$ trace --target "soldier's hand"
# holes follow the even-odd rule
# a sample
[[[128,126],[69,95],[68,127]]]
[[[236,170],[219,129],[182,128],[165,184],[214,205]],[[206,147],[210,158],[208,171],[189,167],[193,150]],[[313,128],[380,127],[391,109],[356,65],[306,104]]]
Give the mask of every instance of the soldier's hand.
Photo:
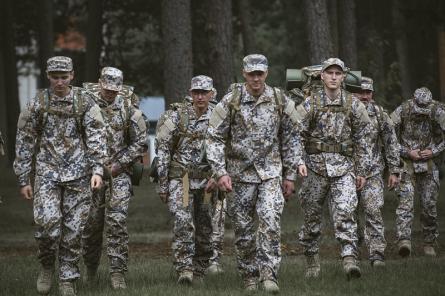
[[[421,151],[420,150],[420,155],[422,159],[427,160],[431,158],[432,158],[433,154],[431,149],[426,149]]]
[[[388,178],[388,183],[387,185],[389,190],[391,190],[397,186],[399,184],[400,180],[398,176],[393,174],[391,174]]]
[[[216,179],[210,178],[205,188],[205,192],[210,192],[214,191],[217,186],[217,182],[214,180]]]
[[[363,189],[366,183],[366,178],[361,176],[357,176],[356,179],[356,190],[359,191]]]
[[[282,187],[283,195],[286,201],[288,201],[289,197],[295,192],[295,188],[294,181],[292,181],[285,179],[284,181],[283,179]]]
[[[111,175],[113,178],[118,176],[121,172],[122,174],[123,169],[121,164],[117,162],[114,162],[111,166]]]
[[[91,183],[90,181],[91,187],[91,189],[94,191],[100,189],[102,185],[102,177],[99,175],[96,174],[91,177]]]
[[[25,199],[30,200],[33,198],[33,193],[32,186],[30,185],[25,185],[20,188],[20,192],[21,196]]]
[[[410,150],[408,153],[409,158],[412,160],[420,160],[422,158],[420,152],[419,148],[414,150]]]
[[[223,175],[225,176],[221,176],[218,180],[218,186],[221,191],[226,192],[231,192],[232,190],[232,184],[231,179],[229,175]]]
[[[160,198],[163,203],[167,203],[169,194],[167,193],[161,193],[160,191],[159,196]]]
[[[305,164],[301,164],[303,165],[299,165],[298,168],[298,172],[299,176],[303,177],[307,177],[307,168]]]

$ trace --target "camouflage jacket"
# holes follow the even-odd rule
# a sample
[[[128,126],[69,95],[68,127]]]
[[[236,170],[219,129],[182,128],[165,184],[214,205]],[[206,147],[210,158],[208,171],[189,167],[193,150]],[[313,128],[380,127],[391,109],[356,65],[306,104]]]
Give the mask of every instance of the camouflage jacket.
[[[101,98],[99,92],[96,95],[96,103],[100,106],[107,128],[107,139],[109,162],[117,162],[124,167],[128,166],[145,152],[148,150],[148,137],[146,124],[141,111],[133,106],[127,99],[120,95],[115,98],[114,102],[110,104],[105,100]]]
[[[104,122],[99,108],[94,101],[94,95],[82,89],[73,87],[66,97],[58,97],[50,92],[48,98],[49,109],[42,105],[40,98],[47,90],[43,90],[34,98],[29,101],[26,108],[20,115],[17,126],[16,151],[16,158],[14,162],[14,172],[18,176],[19,186],[29,185],[33,159],[35,155],[35,174],[60,182],[67,182],[91,174],[103,175],[103,167],[106,157],[106,135]],[[76,92],[83,111],[80,115],[81,131],[74,114],[74,96]],[[47,120],[41,120],[45,114]]]
[[[420,108],[411,100],[410,100],[397,107],[391,115],[391,119],[393,120],[400,143],[400,155],[405,161],[409,159],[408,153],[412,150],[418,149],[422,150],[427,149],[431,149],[434,157],[436,157],[445,150],[444,129],[445,131],[445,110],[442,104],[435,101],[426,108]],[[413,163],[415,172],[425,172],[428,166],[427,161],[417,161]]]
[[[297,158],[297,152],[300,148],[300,140],[298,131],[295,125],[297,121],[292,119],[295,111],[295,104],[288,97],[281,93],[281,107],[277,103],[276,89],[266,85],[263,93],[257,99],[247,92],[245,85],[241,85],[239,102],[239,106],[233,106],[234,96],[234,91],[228,93],[217,105],[212,113],[206,142],[208,159],[217,178],[227,174],[235,181],[257,183],[271,178],[282,177],[289,180],[296,180]]]
[[[190,171],[190,188],[193,189],[205,188],[208,179],[203,177],[206,171],[210,171],[210,167],[204,158],[204,142],[209,123],[210,115],[213,109],[210,105],[207,111],[198,118],[193,105],[185,103],[182,107],[172,112],[170,117],[160,126],[157,135],[157,143],[158,169],[160,193],[168,193],[168,180],[172,178],[180,178],[176,170]],[[198,176],[201,171],[203,176]]]
[[[390,174],[398,174],[400,164],[399,145],[393,123],[388,114],[382,107],[375,104],[375,102],[371,102],[366,105],[369,118],[371,122],[370,140],[371,150],[371,167],[369,176],[373,176],[382,173],[386,165]]]
[[[303,149],[299,150],[298,159],[299,164],[306,163],[307,167],[319,175],[330,177],[339,177],[349,173],[355,173],[359,176],[365,177],[369,174],[371,163],[371,147],[369,137],[370,130],[369,126],[370,122],[365,106],[356,98],[349,95],[346,91],[342,91],[340,96],[334,100],[330,100],[322,89],[317,92],[312,96],[306,98],[304,102],[297,107],[300,123],[300,131],[303,137]],[[349,143],[348,145],[353,152],[349,155],[338,152],[330,152],[308,153],[309,142],[316,142],[324,145],[341,146],[345,143]],[[341,112],[333,110],[341,110],[346,109]]]

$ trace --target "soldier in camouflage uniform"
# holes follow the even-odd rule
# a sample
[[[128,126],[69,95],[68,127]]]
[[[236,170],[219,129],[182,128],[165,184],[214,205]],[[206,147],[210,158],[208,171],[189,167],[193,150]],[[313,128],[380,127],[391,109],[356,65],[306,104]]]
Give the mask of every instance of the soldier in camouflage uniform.
[[[304,178],[300,192],[300,200],[304,215],[304,223],[299,234],[299,239],[304,248],[304,253],[307,259],[306,278],[318,277],[320,273],[319,246],[319,240],[321,233],[321,219],[324,200],[328,197],[336,239],[341,243],[341,255],[343,259],[343,268],[348,277],[358,277],[362,274],[356,262],[357,252],[357,224],[355,212],[358,203],[356,189],[361,190],[365,184],[370,162],[369,131],[368,126],[370,122],[364,105],[356,98],[341,88],[347,69],[339,58],[331,58],[323,62],[321,76],[323,83],[323,88],[309,97],[296,108],[300,122],[300,131],[304,138],[304,148],[298,153],[299,173]]]
[[[83,234],[84,256],[84,261],[87,268],[86,280],[90,282],[95,279],[97,270],[101,258],[104,224],[106,224],[107,252],[110,264],[109,269],[112,289],[126,289],[124,274],[127,270],[129,237],[126,223],[130,199],[132,194],[131,169],[133,163],[138,161],[147,148],[148,141],[145,122],[141,111],[133,106],[130,98],[121,93],[123,84],[123,74],[118,68],[106,67],[102,69],[98,85],[90,84],[83,84],[95,92],[97,103],[100,107],[108,130],[108,145],[109,157],[107,163],[108,169],[111,173],[111,181],[105,183],[101,189],[93,194],[93,202],[86,227]]]
[[[69,86],[74,74],[71,58],[56,55],[47,61],[47,74],[50,84],[50,88],[38,92],[37,96],[29,102],[26,108],[19,116],[16,144],[16,157],[13,168],[18,178],[21,195],[26,199],[34,199],[34,219],[38,229],[35,235],[38,245],[38,257],[42,266],[37,282],[38,293],[46,294],[50,291],[57,251],[59,263],[59,287],[61,295],[76,295],[74,280],[80,277],[78,265],[81,251],[81,234],[88,216],[91,200],[92,190],[97,190],[102,185],[103,166],[106,156],[106,135],[104,122],[99,108],[94,101],[94,95],[80,88]],[[30,182],[34,176],[34,185]]]
[[[268,72],[268,63],[265,55],[253,54],[243,58],[243,73],[246,83],[235,86],[214,109],[210,121],[207,142],[207,154],[214,173],[217,177],[220,190],[227,193],[228,213],[232,218],[235,232],[235,242],[238,266],[246,290],[256,290],[260,280],[266,291],[275,293],[279,291],[277,279],[281,256],[281,218],[285,199],[293,193],[296,176],[296,156],[299,145],[299,136],[296,127],[296,112],[294,103],[279,89],[268,86],[265,82]],[[258,230],[254,229],[255,211],[258,217]]]
[[[445,148],[443,133],[445,128],[445,110],[442,104],[433,100],[431,92],[427,88],[423,87],[416,90],[413,98],[405,102],[394,111],[391,116],[399,135],[400,147],[400,155],[405,164],[403,170],[401,182],[398,190],[399,204],[396,210],[396,236],[398,241],[399,253],[403,258],[411,254],[411,232],[414,215],[414,197],[416,191],[420,195],[421,210],[421,221],[423,229],[424,253],[428,256],[436,256],[434,245],[438,237],[437,220],[437,202],[439,186],[439,172],[437,163],[439,156]]]
[[[168,203],[169,210],[174,219],[173,240],[174,267],[178,275],[178,284],[192,284],[193,278],[202,279],[212,253],[210,238],[212,232],[211,219],[211,206],[212,192],[216,187],[216,182],[210,178],[210,166],[205,162],[204,153],[204,141],[207,130],[212,109],[209,105],[209,101],[212,97],[213,82],[210,77],[202,75],[192,78],[190,92],[193,103],[183,105],[175,111],[171,115],[159,128],[157,133],[158,149],[158,157],[159,193],[161,200]]]
[[[365,217],[365,223],[364,234],[365,242],[369,252],[369,259],[373,267],[385,266],[384,257],[384,253],[386,246],[386,241],[384,235],[384,227],[381,209],[383,208],[384,200],[383,172],[386,164],[389,173],[388,182],[389,191],[399,184],[399,167],[400,163],[399,146],[393,123],[388,114],[381,106],[377,105],[373,99],[373,82],[371,78],[363,77],[361,85],[361,91],[358,95],[359,99],[365,104],[371,123],[370,143],[372,152],[370,173],[368,174],[365,186],[362,190],[357,192],[359,200],[359,207],[363,209]]]

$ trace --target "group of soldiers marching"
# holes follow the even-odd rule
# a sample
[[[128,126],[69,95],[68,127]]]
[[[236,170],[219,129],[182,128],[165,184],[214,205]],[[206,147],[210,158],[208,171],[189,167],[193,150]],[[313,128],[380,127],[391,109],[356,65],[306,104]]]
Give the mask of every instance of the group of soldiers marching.
[[[415,191],[420,194],[425,256],[436,256],[435,245],[437,237],[437,199],[439,186],[438,159],[444,148],[445,110],[425,87],[417,89],[412,97],[390,115],[373,100],[373,79],[363,78],[360,92],[353,94],[344,89],[344,80],[348,69],[339,58],[330,58],[322,63],[320,77],[323,85],[308,94],[302,102],[296,102],[283,90],[266,84],[269,66],[266,56],[254,54],[244,57],[242,70],[245,82],[233,84],[226,95],[215,105],[210,103],[216,96],[212,78],[202,75],[192,77],[188,98],[163,115],[156,129],[156,154],[155,170],[159,183],[159,197],[167,204],[173,220],[173,256],[179,284],[202,283],[206,274],[222,272],[220,264],[225,211],[231,217],[235,235],[236,258],[245,291],[254,291],[260,288],[272,293],[279,293],[278,274],[281,258],[281,217],[285,203],[296,191],[295,182],[300,175],[302,182],[298,194],[304,217],[298,237],[306,258],[305,278],[318,278],[321,273],[319,246],[323,208],[326,200],[337,240],[340,244],[343,269],[348,278],[361,277],[358,261],[358,208],[364,209],[364,236],[371,265],[376,268],[384,266],[386,244],[382,214],[384,185],[397,191],[399,202],[396,213],[396,232],[399,256],[408,257],[411,252],[411,235]],[[36,237],[41,268],[37,281],[37,291],[43,295],[50,292],[57,251],[59,263],[60,295],[76,295],[76,281],[80,276],[78,263],[82,254],[86,268],[85,281],[95,281],[102,249],[103,230],[106,225],[106,242],[111,284],[114,289],[125,289],[128,257],[128,234],[126,222],[133,181],[138,172],[135,167],[147,147],[147,126],[132,88],[123,84],[123,74],[118,68],[104,67],[98,83],[84,83],[84,89],[70,86],[74,73],[71,58],[57,56],[48,60],[47,69],[50,88],[39,92],[19,117],[14,168],[23,198],[34,199],[34,218],[38,228]],[[388,180],[383,179],[385,167],[388,172]]]

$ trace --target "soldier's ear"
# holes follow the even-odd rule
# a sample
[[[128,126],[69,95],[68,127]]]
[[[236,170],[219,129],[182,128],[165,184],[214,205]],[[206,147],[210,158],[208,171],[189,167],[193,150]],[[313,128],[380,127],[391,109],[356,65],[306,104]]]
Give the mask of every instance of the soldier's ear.
[[[74,70],[70,72],[70,77],[71,75],[70,79],[71,78],[70,80],[73,80],[74,78]]]

